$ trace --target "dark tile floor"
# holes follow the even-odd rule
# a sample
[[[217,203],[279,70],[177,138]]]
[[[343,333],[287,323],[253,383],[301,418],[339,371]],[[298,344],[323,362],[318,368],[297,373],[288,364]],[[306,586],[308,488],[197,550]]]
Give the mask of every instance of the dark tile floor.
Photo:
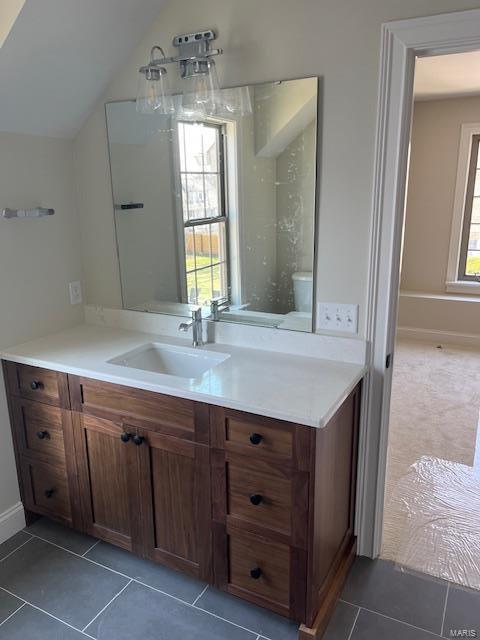
[[[87,638],[98,640],[278,640],[294,640],[297,636],[296,625],[278,616],[209,587],[202,583],[141,559],[107,544],[69,530],[43,518],[0,546],[0,640],[79,640]],[[480,592],[471,591],[421,575],[406,574],[389,563],[358,558],[354,566],[325,636],[326,640],[430,640],[435,637],[480,637]]]

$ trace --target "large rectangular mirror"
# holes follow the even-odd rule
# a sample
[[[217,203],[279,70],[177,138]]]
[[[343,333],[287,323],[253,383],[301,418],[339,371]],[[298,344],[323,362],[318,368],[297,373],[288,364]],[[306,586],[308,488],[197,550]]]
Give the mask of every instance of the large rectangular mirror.
[[[124,309],[189,316],[191,305],[201,305],[205,316],[213,315],[214,319],[302,331],[312,331],[317,139],[318,79],[305,79],[270,83],[241,88],[243,97],[251,106],[248,115],[204,118],[137,113],[135,101],[112,102],[106,105],[115,222]]]

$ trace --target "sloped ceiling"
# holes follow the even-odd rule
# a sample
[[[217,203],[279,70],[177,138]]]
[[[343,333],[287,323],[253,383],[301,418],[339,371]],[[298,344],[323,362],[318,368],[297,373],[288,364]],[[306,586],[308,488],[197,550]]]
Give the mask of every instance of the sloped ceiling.
[[[2,0],[0,3],[0,47],[2,46],[13,26],[21,10],[25,3],[25,0]]]
[[[159,12],[165,0],[27,0],[0,51],[0,131],[69,138],[74,136],[107,87],[115,74],[125,62]]]

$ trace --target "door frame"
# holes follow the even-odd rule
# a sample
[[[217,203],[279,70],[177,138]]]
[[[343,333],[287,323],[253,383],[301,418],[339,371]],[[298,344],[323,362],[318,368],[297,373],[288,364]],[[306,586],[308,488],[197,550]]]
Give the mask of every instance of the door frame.
[[[373,210],[370,247],[369,286],[367,314],[367,339],[371,347],[369,357],[370,371],[364,389],[364,406],[360,455],[359,485],[357,509],[358,518],[359,554],[378,557],[381,547],[392,375],[392,367],[387,365],[387,355],[391,363],[396,335],[402,235],[404,221],[408,160],[413,108],[413,90],[415,58],[471,51],[480,48],[480,9],[471,10],[385,23],[382,27],[379,88],[372,206]]]

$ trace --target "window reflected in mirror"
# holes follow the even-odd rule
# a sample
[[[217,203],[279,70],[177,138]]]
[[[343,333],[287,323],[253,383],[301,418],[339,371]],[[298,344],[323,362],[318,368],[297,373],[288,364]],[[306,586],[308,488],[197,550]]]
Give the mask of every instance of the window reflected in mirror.
[[[184,226],[185,250],[185,267],[187,279],[187,300],[189,304],[207,305],[214,299],[228,297],[228,276],[226,230],[228,214],[225,199],[225,173],[223,159],[224,136],[222,126],[200,121],[190,122],[178,121],[177,126],[177,140],[180,163],[179,169],[182,194],[182,214]]]

